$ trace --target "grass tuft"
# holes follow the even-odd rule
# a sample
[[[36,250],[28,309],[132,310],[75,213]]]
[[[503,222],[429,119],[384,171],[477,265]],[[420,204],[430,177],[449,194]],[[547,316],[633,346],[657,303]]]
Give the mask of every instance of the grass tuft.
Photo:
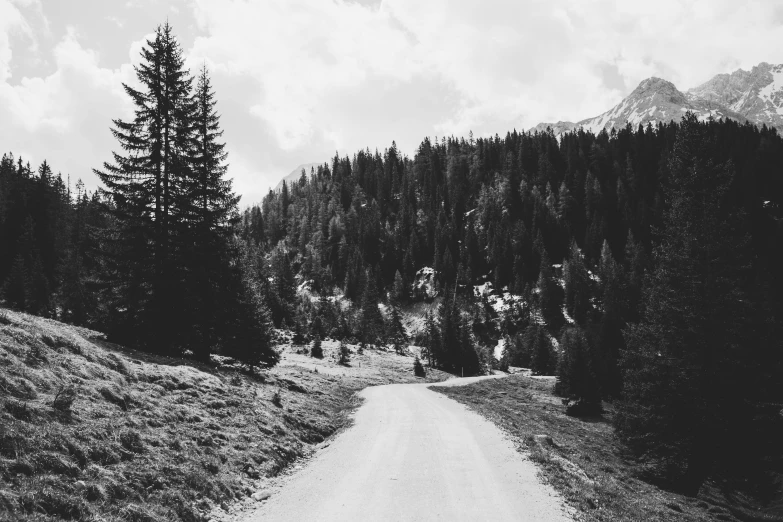
[[[71,410],[72,406],[78,395],[78,388],[72,385],[62,385],[55,395],[52,404],[53,408],[58,411],[69,413]]]

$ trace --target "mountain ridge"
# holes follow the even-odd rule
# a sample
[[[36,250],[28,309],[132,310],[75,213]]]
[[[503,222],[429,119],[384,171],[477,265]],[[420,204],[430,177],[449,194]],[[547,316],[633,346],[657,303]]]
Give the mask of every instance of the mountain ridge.
[[[597,133],[604,129],[623,128],[629,123],[634,126],[679,120],[686,111],[694,112],[700,120],[726,118],[743,123],[747,122],[774,127],[783,132],[783,65],[773,65],[763,62],[748,71],[739,69],[731,73],[718,74],[706,82],[685,92],[680,91],[672,82],[661,78],[651,77],[644,80],[626,97],[609,110],[597,116],[581,120],[575,123],[564,121],[553,123],[540,123],[528,130],[542,132],[549,128],[557,135],[579,128]]]

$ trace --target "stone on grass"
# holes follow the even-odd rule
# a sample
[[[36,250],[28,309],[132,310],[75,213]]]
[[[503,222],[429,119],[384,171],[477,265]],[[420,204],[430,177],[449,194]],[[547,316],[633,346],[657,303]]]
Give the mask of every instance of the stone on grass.
[[[267,499],[271,496],[271,492],[267,490],[260,490],[258,491],[252,495],[252,498],[257,501],[263,501]]]

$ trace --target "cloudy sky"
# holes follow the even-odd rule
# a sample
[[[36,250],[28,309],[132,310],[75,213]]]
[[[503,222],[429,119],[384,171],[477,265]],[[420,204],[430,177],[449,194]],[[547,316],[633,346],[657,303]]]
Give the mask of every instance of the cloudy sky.
[[[0,149],[30,160],[35,165],[47,158],[54,169],[94,189],[98,182],[90,170],[108,159],[116,145],[109,132],[111,118],[129,118],[131,109],[121,82],[132,82],[141,47],[157,25],[169,19],[186,52],[188,65],[194,70],[205,62],[212,72],[230,156],[230,173],[245,205],[259,200],[266,191],[299,164],[324,161],[338,152],[342,155],[367,147],[382,150],[394,141],[409,156],[424,136],[504,134],[508,129],[526,129],[542,121],[577,120],[598,114],[614,105],[644,79],[655,75],[672,81],[683,91],[716,75],[764,62],[783,63],[783,0],[658,0],[654,1],[576,0],[139,0],[0,0]]]

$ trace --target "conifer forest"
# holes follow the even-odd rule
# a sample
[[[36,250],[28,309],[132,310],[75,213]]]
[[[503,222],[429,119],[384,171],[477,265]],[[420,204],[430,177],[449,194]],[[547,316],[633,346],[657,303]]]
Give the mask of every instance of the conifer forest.
[[[783,416],[783,143],[776,129],[725,119],[701,120],[688,112],[678,121],[604,131],[571,130],[565,133],[500,129],[493,137],[425,137],[414,151],[402,151],[394,144],[373,144],[346,157],[339,154],[255,202],[241,201],[234,189],[219,114],[221,98],[212,85],[208,68],[186,69],[182,48],[168,23],[148,41],[135,72],[141,88],[123,86],[134,108],[133,119],[105,122],[116,143],[112,161],[94,168],[103,186],[94,192],[45,161],[36,167],[10,151],[0,161],[0,298],[6,307],[104,332],[110,341],[155,354],[209,361],[212,354],[233,357],[253,372],[277,364],[275,340],[280,331],[291,331],[296,345],[328,339],[360,344],[363,350],[422,347],[421,365],[460,375],[479,375],[512,367],[530,368],[534,375],[557,375],[556,391],[567,403],[570,416],[595,415],[607,402],[615,406],[614,429],[627,448],[643,462],[651,481],[693,496],[708,477],[745,477],[780,465]],[[425,310],[415,329],[405,320],[412,310]]]

